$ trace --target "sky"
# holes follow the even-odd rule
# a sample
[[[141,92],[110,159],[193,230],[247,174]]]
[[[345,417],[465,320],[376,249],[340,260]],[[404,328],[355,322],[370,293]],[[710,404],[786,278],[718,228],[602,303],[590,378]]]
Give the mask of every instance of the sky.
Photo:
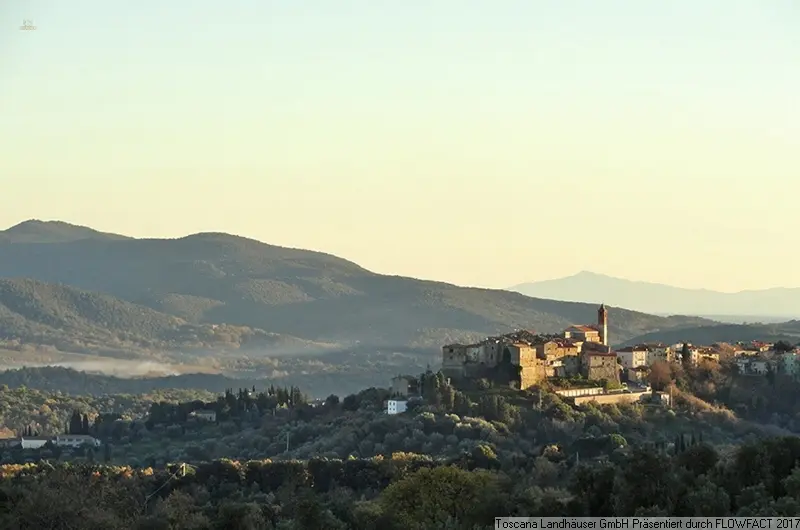
[[[332,252],[377,272],[497,288],[589,270],[626,278],[729,291],[800,284],[797,207],[800,190],[800,5],[794,0],[673,0],[669,2],[570,0],[280,0],[186,1],[4,0],[0,4],[0,229],[30,219],[60,220],[139,237],[177,237],[201,231],[224,231],[274,244]],[[27,18],[37,29],[19,30]]]

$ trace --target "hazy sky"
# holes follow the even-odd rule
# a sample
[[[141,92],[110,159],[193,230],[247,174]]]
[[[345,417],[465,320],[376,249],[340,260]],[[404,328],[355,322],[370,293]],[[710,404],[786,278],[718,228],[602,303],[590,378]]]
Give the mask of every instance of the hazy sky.
[[[328,251],[380,272],[496,287],[566,275],[585,269],[629,278],[727,290],[800,285],[800,216],[800,4],[795,0],[574,1],[560,0],[274,0],[178,1],[2,0],[0,8],[0,228],[31,218],[57,219],[141,237],[174,237],[200,231],[228,231],[276,244]],[[23,19],[33,19],[36,31],[19,31]]]

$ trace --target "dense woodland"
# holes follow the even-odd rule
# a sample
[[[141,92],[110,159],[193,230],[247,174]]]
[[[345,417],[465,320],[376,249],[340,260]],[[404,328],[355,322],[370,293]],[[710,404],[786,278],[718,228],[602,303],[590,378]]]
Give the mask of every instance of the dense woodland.
[[[539,458],[500,459],[488,448],[447,460],[405,453],[373,458],[238,461],[224,460],[189,466],[174,465],[163,469],[97,466],[89,464],[49,463],[0,466],[0,528],[163,529],[418,529],[422,530],[491,528],[494,516],[667,516],[788,516],[800,514],[800,438],[784,437],[754,442],[725,453],[706,443],[682,446],[676,453],[641,447],[608,458],[585,461],[564,458],[559,452],[543,452]]]
[[[3,421],[21,429],[86,431],[103,441],[98,449],[67,450],[48,446],[37,451],[3,448],[0,487],[0,528],[189,528],[302,529],[489,528],[495,515],[795,515],[800,513],[800,439],[779,427],[745,421],[720,403],[712,404],[691,393],[710,392],[709,379],[735,377],[710,365],[687,370],[675,365],[666,373],[655,371],[653,383],[668,386],[676,398],[675,408],[643,404],[573,406],[545,388],[522,392],[487,381],[456,389],[440,373],[426,372],[419,377],[423,401],[404,414],[389,416],[383,411],[389,390],[372,388],[340,398],[334,395],[314,403],[298,387],[231,388],[220,395],[179,391],[142,396],[74,397],[19,388],[0,388]],[[198,409],[216,412],[215,421],[205,421],[192,416]]]

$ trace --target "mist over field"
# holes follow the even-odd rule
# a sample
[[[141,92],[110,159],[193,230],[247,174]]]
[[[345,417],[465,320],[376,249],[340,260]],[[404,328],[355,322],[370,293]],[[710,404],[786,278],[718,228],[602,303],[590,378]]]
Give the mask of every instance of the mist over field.
[[[58,367],[71,369],[84,372],[126,378],[179,375],[185,373],[170,365],[153,361],[101,360],[94,360],[90,361],[69,361],[45,363],[21,363],[0,365],[0,371],[28,368]]]

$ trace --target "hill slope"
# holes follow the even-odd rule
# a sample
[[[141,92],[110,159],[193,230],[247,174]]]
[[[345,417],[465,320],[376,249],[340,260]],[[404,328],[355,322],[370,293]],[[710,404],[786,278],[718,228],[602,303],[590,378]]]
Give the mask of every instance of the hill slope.
[[[467,340],[516,328],[525,328],[554,333],[573,323],[594,322],[597,305],[534,299],[507,291],[465,288],[448,284],[372,273],[349,261],[323,253],[272,246],[254,240],[224,234],[204,233],[177,239],[88,239],[59,243],[0,244],[0,276],[25,276],[102,292],[197,323],[232,323],[318,341],[400,346],[432,347],[451,340]],[[709,323],[693,317],[666,318],[612,308],[610,316],[610,338],[621,341],[650,331]]]
[[[800,317],[800,288],[781,288],[733,293],[727,293],[697,289],[687,289],[653,283],[632,281],[584,271],[572,276],[553,280],[521,284],[509,289],[530,296],[572,301],[591,299],[603,300],[609,304],[657,314],[677,314],[741,316],[751,318],[753,314],[776,317],[782,320]]]
[[[66,352],[85,352],[111,348],[119,352],[132,352],[151,350],[235,348],[282,342],[305,342],[291,337],[281,337],[244,327],[199,325],[186,323],[183,319],[106,295],[85,291],[62,285],[51,284],[29,279],[0,279],[0,344],[12,348],[21,344],[49,345]]]
[[[697,344],[709,344],[725,342],[750,341],[756,339],[775,342],[782,340],[793,344],[800,343],[800,321],[795,320],[787,322],[774,324],[728,324],[693,327],[652,332],[630,339],[626,344],[633,345],[638,343],[661,342],[672,344],[684,342],[691,342]]]

